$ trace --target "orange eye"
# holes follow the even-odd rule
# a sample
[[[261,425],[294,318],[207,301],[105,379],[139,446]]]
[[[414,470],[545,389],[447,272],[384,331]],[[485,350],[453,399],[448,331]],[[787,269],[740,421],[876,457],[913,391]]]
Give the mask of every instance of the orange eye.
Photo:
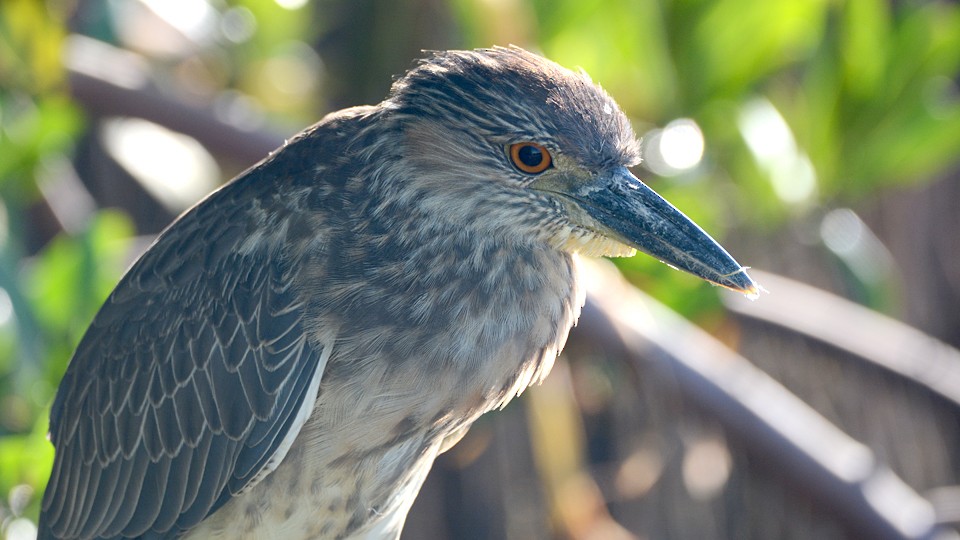
[[[511,144],[509,147],[509,155],[512,162],[515,167],[522,172],[529,174],[539,174],[546,170],[551,166],[552,160],[550,153],[544,146],[530,142]]]

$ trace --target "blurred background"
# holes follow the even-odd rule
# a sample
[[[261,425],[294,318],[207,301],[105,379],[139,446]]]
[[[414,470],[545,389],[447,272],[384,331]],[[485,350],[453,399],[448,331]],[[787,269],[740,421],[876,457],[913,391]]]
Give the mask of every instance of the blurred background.
[[[133,259],[172,218],[322,115],[345,106],[378,102],[423,50],[518,44],[572,68],[582,67],[618,100],[643,138],[644,162],[636,172],[752,267],[769,292],[755,302],[727,296],[645,256],[615,262],[641,294],[604,273],[562,360],[546,383],[477,423],[462,443],[438,460],[408,521],[405,538],[523,539],[732,538],[956,538],[960,516],[960,214],[960,4],[951,1],[859,0],[1,0],[0,19],[0,538],[30,539],[54,451],[45,438],[50,402],[74,347],[101,302]]]

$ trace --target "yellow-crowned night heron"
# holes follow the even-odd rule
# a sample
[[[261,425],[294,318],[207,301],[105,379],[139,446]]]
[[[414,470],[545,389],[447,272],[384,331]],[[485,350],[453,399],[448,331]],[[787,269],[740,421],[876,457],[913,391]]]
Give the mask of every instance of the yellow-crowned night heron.
[[[130,269],[97,315],[75,353],[52,407],[50,432],[57,456],[42,506],[39,538],[395,538],[435,457],[452,445],[481,414],[499,407],[548,373],[584,301],[575,270],[575,254],[623,256],[637,249],[719,285],[750,293],[757,289],[743,269],[701,229],[627,171],[638,162],[638,143],[617,103],[587,78],[518,48],[435,53],[397,81],[385,102],[333,113],[181,216]]]

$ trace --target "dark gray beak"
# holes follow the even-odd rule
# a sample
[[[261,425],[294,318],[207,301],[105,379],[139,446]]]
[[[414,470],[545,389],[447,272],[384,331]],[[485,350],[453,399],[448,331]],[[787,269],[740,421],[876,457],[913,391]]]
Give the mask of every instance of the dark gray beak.
[[[727,253],[725,249],[690,219],[638,179],[626,167],[619,167],[591,182],[578,185],[569,195],[593,218],[618,236],[621,241],[674,267],[685,271],[718,285],[753,296],[760,290],[739,264]]]

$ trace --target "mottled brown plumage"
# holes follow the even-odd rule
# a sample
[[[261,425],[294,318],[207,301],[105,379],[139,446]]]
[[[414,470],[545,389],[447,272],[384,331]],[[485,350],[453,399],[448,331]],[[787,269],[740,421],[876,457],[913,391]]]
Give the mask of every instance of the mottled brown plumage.
[[[180,217],[129,271],[101,309],[75,353],[51,413],[51,438],[58,452],[41,515],[40,538],[395,538],[436,455],[455,443],[477,417],[504,404],[548,373],[584,300],[576,279],[575,254],[627,255],[637,248],[719,284],[744,291],[756,290],[742,269],[701,230],[634,178],[625,168],[638,162],[638,147],[628,122],[611,98],[582,75],[514,47],[434,54],[398,81],[386,102],[332,114]],[[540,147],[553,158],[546,171],[530,174],[511,161],[510,145],[536,143],[524,158],[536,163]]]

